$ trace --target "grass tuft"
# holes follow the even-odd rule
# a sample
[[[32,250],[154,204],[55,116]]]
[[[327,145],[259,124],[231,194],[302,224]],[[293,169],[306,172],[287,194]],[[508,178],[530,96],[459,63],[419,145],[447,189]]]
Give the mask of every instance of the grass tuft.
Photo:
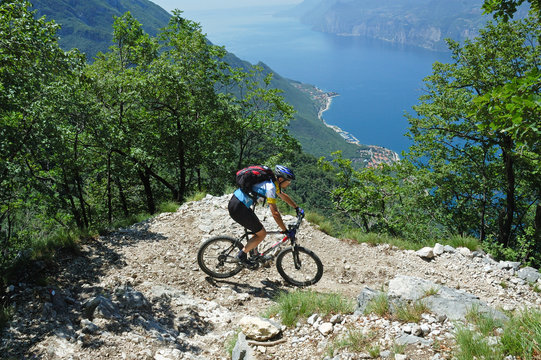
[[[204,191],[200,191],[190,195],[190,196],[186,198],[186,202],[199,201],[205,198],[207,194],[208,193]]]
[[[455,335],[457,344],[455,355],[458,360],[467,359],[484,359],[491,360],[502,359],[509,356],[520,359],[527,360],[535,360],[541,358],[541,310],[530,310],[521,312],[510,316],[509,320],[505,321],[494,319],[492,315],[479,312],[477,309],[473,309],[468,313],[466,318],[470,325],[459,328]],[[488,344],[487,339],[498,333],[502,333],[497,343]]]
[[[177,202],[173,201],[165,201],[167,202],[163,202],[158,205],[158,212],[161,213],[167,213],[165,212],[173,213],[177,211],[179,207],[179,205]]]
[[[429,311],[428,307],[421,301],[417,301],[410,304],[404,304],[400,306],[397,306],[395,313],[393,317],[397,320],[405,322],[419,323],[422,318],[422,314]]]
[[[332,344],[327,347],[327,356],[333,357],[336,351],[347,348],[349,351],[358,353],[368,351],[373,358],[379,356],[380,350],[379,346],[373,346],[375,336],[373,333],[369,333],[365,334],[362,330],[355,329],[351,329],[347,331],[346,335],[332,342]]]
[[[352,239],[360,243],[366,243],[371,245],[375,245],[388,244],[403,250],[410,249],[417,250],[421,248],[421,245],[418,243],[399,238],[384,234],[372,233],[374,232],[366,233],[359,229],[353,229],[345,232],[342,236],[343,238]]]
[[[373,313],[379,316],[384,317],[388,317],[391,315],[390,308],[390,304],[387,295],[384,293],[380,293],[376,296],[371,300],[370,300],[365,309],[365,314]]]
[[[334,227],[331,221],[330,221],[324,216],[320,214],[313,212],[308,212],[307,211],[306,216],[307,221],[313,224],[317,225],[318,229],[328,235],[333,235],[334,233]]]
[[[346,314],[354,312],[354,301],[338,294],[324,294],[311,291],[296,291],[289,293],[281,293],[276,300],[276,304],[268,310],[265,316],[269,317],[275,315],[280,315],[283,324],[287,326],[293,326],[301,319],[305,319],[315,313],[319,314],[323,316],[330,314]]]
[[[447,243],[455,248],[464,247],[465,247],[472,251],[478,250],[482,247],[481,246],[479,242],[479,239],[472,237],[457,235],[452,235],[447,242]]]

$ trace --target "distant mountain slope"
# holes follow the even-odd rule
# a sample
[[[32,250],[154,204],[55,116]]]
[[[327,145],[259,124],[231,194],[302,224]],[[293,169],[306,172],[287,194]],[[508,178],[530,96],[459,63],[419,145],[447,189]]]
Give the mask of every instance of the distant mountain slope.
[[[63,27],[58,33],[60,44],[65,49],[77,48],[86,54],[88,59],[92,59],[99,51],[106,51],[112,43],[112,39],[114,16],[120,16],[128,11],[143,25],[143,29],[151,35],[156,35],[159,29],[166,26],[171,15],[159,6],[148,0],[30,0],[39,16],[45,15],[49,19],[53,19]]]
[[[299,17],[301,21],[312,26],[314,30],[341,35],[360,36],[377,39],[399,44],[416,46],[428,49],[442,51],[448,50],[445,39],[450,38],[460,41],[476,36],[478,32],[491,17],[483,14],[481,7],[484,0],[305,0],[289,13],[289,15]],[[526,15],[526,9],[521,9],[518,15],[522,17]]]
[[[86,54],[89,61],[100,51],[105,52],[112,43],[112,37],[114,16],[119,16],[128,11],[142,24],[145,31],[151,35],[157,34],[160,28],[166,27],[171,15],[159,6],[147,0],[32,0],[38,16],[44,15],[49,19],[53,19],[63,27],[58,34],[60,38],[60,44],[66,50],[77,48]],[[321,103],[311,98],[308,91],[309,85],[302,88],[293,86],[293,81],[280,76],[267,66],[261,63],[265,73],[275,73],[271,86],[282,90],[284,98],[294,107],[297,112],[295,118],[290,125],[291,133],[301,144],[305,152],[318,157],[323,156],[329,156],[333,151],[342,150],[345,157],[355,160],[361,163],[367,163],[373,158],[367,155],[365,146],[360,146],[346,142],[337,132],[325,126],[318,116],[321,107]],[[228,53],[225,60],[232,66],[250,69],[253,65],[240,59],[232,53]]]

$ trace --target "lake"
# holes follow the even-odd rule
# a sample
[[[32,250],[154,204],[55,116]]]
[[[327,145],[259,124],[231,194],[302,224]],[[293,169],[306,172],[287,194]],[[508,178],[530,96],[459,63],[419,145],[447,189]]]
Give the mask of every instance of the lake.
[[[282,76],[316,86],[326,91],[338,92],[340,96],[334,98],[331,107],[323,115],[325,122],[339,127],[355,136],[361,143],[386,147],[400,153],[408,148],[411,143],[405,135],[409,124],[404,116],[405,112],[413,114],[412,106],[418,103],[418,98],[422,94],[423,78],[431,74],[432,65],[435,61],[450,62],[450,53],[434,52],[417,48],[399,46],[379,41],[350,36],[338,36],[316,32],[292,18],[273,16],[285,6],[256,6],[238,9],[191,11],[184,12],[183,17],[199,22],[210,41],[217,45],[222,45],[240,58],[254,64],[262,61]]]

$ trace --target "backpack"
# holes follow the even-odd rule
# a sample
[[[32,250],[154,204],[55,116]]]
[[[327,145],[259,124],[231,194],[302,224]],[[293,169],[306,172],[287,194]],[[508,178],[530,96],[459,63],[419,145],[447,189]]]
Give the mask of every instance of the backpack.
[[[249,195],[252,193],[252,186],[258,183],[269,180],[274,181],[276,180],[275,176],[272,170],[268,166],[262,165],[253,165],[255,166],[250,166],[237,171],[236,176],[236,182],[240,189],[244,192]]]

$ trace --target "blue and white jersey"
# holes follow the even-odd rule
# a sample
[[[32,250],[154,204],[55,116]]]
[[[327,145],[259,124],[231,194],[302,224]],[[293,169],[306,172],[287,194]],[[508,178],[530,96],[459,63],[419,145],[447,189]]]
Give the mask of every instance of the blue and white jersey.
[[[280,193],[280,189],[277,184],[269,180],[256,184],[252,187],[252,191],[257,194],[258,194],[267,199],[268,204],[276,204],[276,198],[278,193]],[[246,194],[239,188],[233,194],[244,204],[249,208],[252,206],[254,201],[253,198]]]

